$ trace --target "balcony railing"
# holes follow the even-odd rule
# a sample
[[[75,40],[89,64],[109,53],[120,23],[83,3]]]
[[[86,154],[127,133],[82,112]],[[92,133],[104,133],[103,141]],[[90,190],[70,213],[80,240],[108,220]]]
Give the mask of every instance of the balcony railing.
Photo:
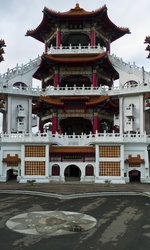
[[[18,65],[14,68],[10,69],[8,69],[6,73],[5,73],[1,75],[0,73],[0,83],[2,83],[8,81],[10,79],[14,78],[15,76],[22,75],[26,74],[33,69],[38,67],[39,66],[41,61],[41,57],[39,57],[33,60],[30,60],[27,64],[19,66]]]
[[[109,88],[104,86],[94,87],[93,86],[87,87],[84,86],[80,87],[75,86],[71,87],[66,86],[64,87],[59,87],[59,86],[54,89],[54,88],[50,86],[43,91],[43,89],[39,88],[25,87],[19,86],[15,88],[11,88],[11,85],[4,86],[0,85],[0,92],[4,94],[24,95],[26,96],[39,97],[40,95],[45,96],[49,95],[52,96],[56,96],[61,95],[59,96],[74,95],[78,95],[76,96],[85,95],[104,95],[108,94],[109,96],[113,96],[121,94],[122,95],[133,95],[139,93],[145,93],[149,92],[150,88],[150,82],[146,84],[146,85],[142,83],[138,83],[136,87],[132,87],[116,86]]]
[[[5,134],[1,133],[0,138],[0,143],[4,143],[7,142],[12,143],[16,143],[20,142],[22,143],[26,142],[35,143],[40,143],[42,142],[50,144],[55,144],[63,146],[84,146],[92,144],[103,143],[150,143],[150,136],[146,135],[146,133],[141,134],[137,133],[133,134],[128,133],[124,134],[116,133],[100,133],[85,135],[87,134],[78,135],[72,134],[74,135],[61,135],[57,133],[55,134],[50,133],[52,132],[48,132],[46,133],[23,133]]]
[[[60,45],[59,47],[57,46],[58,47],[51,45],[51,46],[48,51],[48,54],[89,54],[102,53],[106,51],[103,47],[99,46],[101,45],[99,44],[95,46],[91,46],[90,44],[86,46],[82,46],[80,43],[79,46],[74,46],[70,44],[69,46],[64,46]]]

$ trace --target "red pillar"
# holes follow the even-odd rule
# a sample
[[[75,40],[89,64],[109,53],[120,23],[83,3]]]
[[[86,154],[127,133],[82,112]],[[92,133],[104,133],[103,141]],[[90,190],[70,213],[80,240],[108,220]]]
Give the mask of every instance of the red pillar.
[[[57,28],[56,35],[56,47],[60,47],[61,41],[61,32],[59,28]]]
[[[98,83],[97,74],[96,69],[94,69],[92,75],[92,85],[93,87],[97,87]]]
[[[48,47],[46,43],[45,44],[45,53],[47,53],[48,49]]]
[[[56,133],[58,129],[58,118],[56,113],[53,113],[52,122],[52,134],[56,134]]]
[[[99,121],[98,114],[99,113],[94,111],[93,124],[93,134],[97,133],[95,132],[98,131]]]
[[[42,82],[42,89],[43,91],[45,87],[44,82],[43,80]]]
[[[95,46],[96,44],[96,33],[94,28],[92,31],[91,29],[90,38],[90,44],[91,46]]]
[[[58,70],[55,70],[54,77],[54,88],[57,88],[59,85],[60,76],[59,75]]]
[[[43,133],[43,124],[41,120],[41,117],[39,120],[39,128],[38,129],[40,133]]]
[[[110,42],[107,46],[107,50],[109,53],[110,55]]]

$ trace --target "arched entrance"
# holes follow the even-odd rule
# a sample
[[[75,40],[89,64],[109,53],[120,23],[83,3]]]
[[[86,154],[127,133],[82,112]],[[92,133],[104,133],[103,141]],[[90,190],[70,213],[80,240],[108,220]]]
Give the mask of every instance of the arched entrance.
[[[14,169],[9,169],[7,172],[7,181],[17,181],[18,171]]]
[[[60,176],[60,166],[56,164],[52,166],[52,176]]]
[[[140,171],[136,170],[131,170],[129,173],[130,182],[140,182],[140,179],[141,175]]]
[[[70,166],[66,167],[65,172],[64,170],[65,181],[80,181],[81,173],[81,171],[79,167],[75,165],[68,165]]]
[[[85,169],[85,176],[94,176],[94,169],[92,165],[90,164],[88,164]]]

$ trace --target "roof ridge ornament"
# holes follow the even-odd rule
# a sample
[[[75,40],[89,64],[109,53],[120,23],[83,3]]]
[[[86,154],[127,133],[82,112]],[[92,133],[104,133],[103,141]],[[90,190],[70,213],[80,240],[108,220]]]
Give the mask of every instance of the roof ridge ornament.
[[[76,3],[75,8],[71,8],[70,11],[82,11],[83,9],[84,8],[80,8],[79,2],[77,0]]]
[[[76,1],[76,4],[75,9],[80,9],[80,7],[78,1]]]

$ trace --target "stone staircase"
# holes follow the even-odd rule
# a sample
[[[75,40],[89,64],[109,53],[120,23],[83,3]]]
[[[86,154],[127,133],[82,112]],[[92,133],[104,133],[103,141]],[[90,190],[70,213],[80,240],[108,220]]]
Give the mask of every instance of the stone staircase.
[[[33,60],[30,60],[27,64],[19,66],[18,67],[18,63],[15,68],[12,69],[8,69],[6,73],[0,75],[0,84],[1,84],[5,85],[4,84],[9,82],[11,80],[19,76],[23,76],[30,72],[31,71],[36,70],[39,66],[41,59],[41,57],[40,56]]]
[[[134,74],[139,77],[143,79],[143,83],[144,82],[150,83],[150,72],[146,72],[144,69],[144,67],[141,67],[141,68],[135,65],[135,64],[134,62],[132,66],[130,63],[126,63],[122,60],[123,59],[118,57],[113,54],[108,56],[110,57],[109,58],[113,66],[115,66],[115,67],[120,69],[125,72],[130,74]]]

